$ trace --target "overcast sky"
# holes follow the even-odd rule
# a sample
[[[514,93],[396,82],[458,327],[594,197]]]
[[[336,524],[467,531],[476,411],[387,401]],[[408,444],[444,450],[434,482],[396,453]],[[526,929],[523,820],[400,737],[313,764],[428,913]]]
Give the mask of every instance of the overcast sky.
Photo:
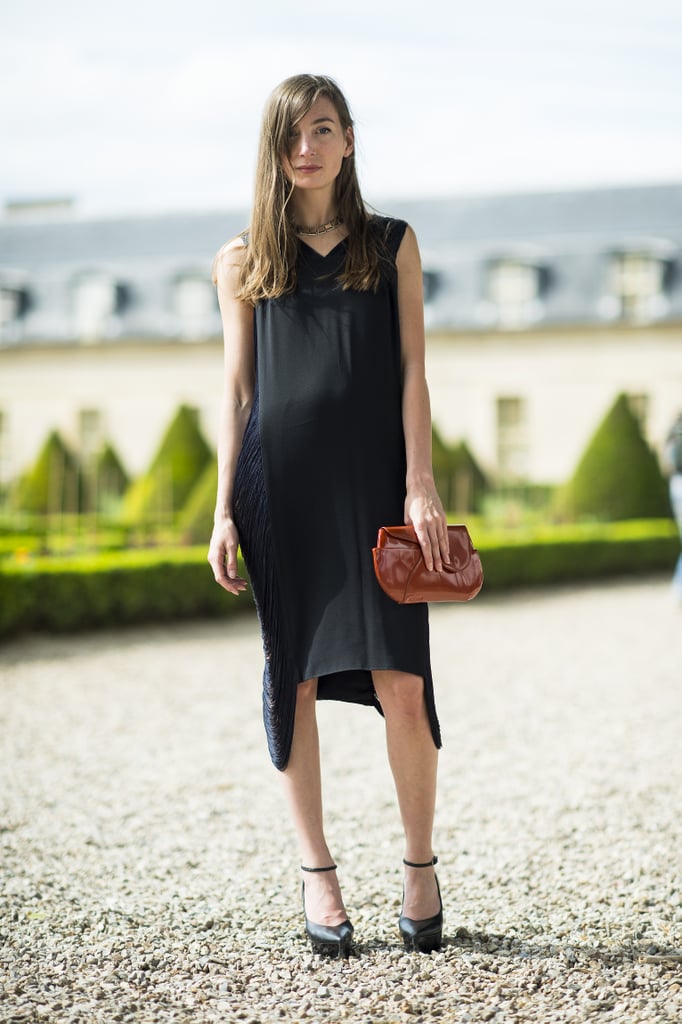
[[[361,183],[369,201],[439,195],[560,189],[564,187],[682,181],[682,4],[677,0],[423,0],[342,0],[338,3],[276,0],[168,0],[163,4],[126,0],[100,5],[89,0],[36,0],[3,5],[0,16],[0,200],[73,195],[84,214],[243,207],[250,202],[259,120],[267,94],[283,77],[303,71],[332,74],[347,93],[356,119]]]

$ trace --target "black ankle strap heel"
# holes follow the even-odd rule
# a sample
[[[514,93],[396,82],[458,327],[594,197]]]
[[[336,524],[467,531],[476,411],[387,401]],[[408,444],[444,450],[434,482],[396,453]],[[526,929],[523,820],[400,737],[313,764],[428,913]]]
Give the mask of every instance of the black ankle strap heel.
[[[302,882],[302,897],[306,932],[314,952],[329,955],[336,955],[339,959],[348,957],[350,951],[353,932],[353,926],[348,918],[338,926],[330,926],[318,924],[308,919],[305,906],[305,882]],[[321,867],[309,867],[301,865],[301,870],[310,873],[321,873],[336,870],[337,865],[332,865]]]
[[[441,894],[437,876],[435,878],[440,906],[438,913],[431,918],[419,920],[411,919],[401,914],[399,921],[399,928],[406,950],[427,953],[439,950],[442,944],[443,910]],[[403,859],[404,865],[414,868],[426,868],[435,866],[439,861],[436,855],[430,861],[419,863],[413,862]]]
[[[403,864],[415,868],[425,868],[429,867],[434,866],[438,863],[438,857],[434,855],[431,860],[423,863],[417,863],[409,861],[403,858]]]

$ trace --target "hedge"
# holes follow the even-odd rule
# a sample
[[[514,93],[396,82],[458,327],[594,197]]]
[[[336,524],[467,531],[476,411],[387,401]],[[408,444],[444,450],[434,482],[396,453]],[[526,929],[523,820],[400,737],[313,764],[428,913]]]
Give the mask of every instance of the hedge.
[[[188,499],[190,493],[206,466],[214,457],[212,452],[199,427],[197,410],[181,404],[169,425],[147,472],[132,483],[124,496],[122,510],[122,520],[135,524],[162,522],[172,520]]]
[[[185,548],[131,550],[68,558],[30,558],[22,564],[9,559],[0,562],[0,637],[24,630],[69,631],[185,618],[219,616],[225,617],[253,607],[250,591],[235,599],[216,584],[206,560],[206,546]],[[674,522],[658,519],[618,523],[552,527],[530,533],[473,535],[483,561],[485,579],[483,594],[506,588],[560,582],[593,580],[616,575],[634,575],[662,571],[672,572],[681,547]]]
[[[673,572],[676,560],[680,552],[680,542],[676,526],[672,520],[653,519],[604,524],[585,524],[556,526],[518,535],[517,539],[510,539],[509,535],[483,535],[479,547],[484,567],[484,590],[497,590],[517,586],[593,580],[614,576],[632,576],[661,571]]]
[[[76,457],[63,440],[57,431],[51,431],[42,448],[34,464],[17,482],[10,492],[12,507],[20,511],[42,515],[78,512],[81,506],[83,483],[81,468]]]
[[[58,632],[198,617],[226,616],[253,606],[250,590],[236,598],[216,585],[206,558],[206,545],[199,548],[129,550],[68,558],[37,558],[22,565],[6,561],[0,565],[0,637],[28,629]],[[240,564],[240,574],[245,575],[245,567]]]
[[[557,493],[555,507],[558,515],[573,521],[588,514],[602,521],[617,521],[658,517],[668,518],[671,514],[667,483],[662,474],[658,459],[643,435],[640,422],[625,394],[620,394],[590,440],[570,481]]]

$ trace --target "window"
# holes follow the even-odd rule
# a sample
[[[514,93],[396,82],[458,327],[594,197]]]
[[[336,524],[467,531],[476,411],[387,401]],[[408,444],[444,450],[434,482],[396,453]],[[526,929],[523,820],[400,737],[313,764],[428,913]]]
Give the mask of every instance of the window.
[[[497,462],[500,477],[506,480],[518,480],[526,478],[528,465],[528,445],[526,400],[520,397],[498,397],[496,402]]]
[[[647,433],[649,413],[650,399],[646,393],[628,394],[628,402],[633,415],[638,419],[642,434],[646,437]]]
[[[216,322],[217,304],[215,289],[204,275],[188,274],[177,279],[174,288],[174,307],[180,322],[182,335],[190,340],[212,335],[218,326]]]
[[[86,408],[78,411],[78,430],[79,450],[82,462],[85,466],[89,466],[100,449],[103,439],[103,415],[98,409]]]
[[[539,272],[536,266],[515,260],[499,260],[489,264],[487,283],[488,295],[496,310],[498,326],[506,328],[521,328],[536,317],[539,292]]]
[[[112,334],[114,315],[117,311],[118,299],[118,289],[115,281],[108,273],[92,272],[78,276],[74,284],[73,299],[74,327],[76,336],[83,341],[95,341]]]
[[[436,293],[439,289],[440,280],[439,279],[439,275],[436,271],[424,270],[422,275],[423,279],[423,288],[424,302],[428,304],[430,302],[434,299]]]
[[[6,340],[11,341],[19,339],[22,333],[22,319],[28,307],[28,294],[24,289],[8,286],[0,286],[0,340]]]
[[[645,321],[654,318],[665,309],[664,281],[666,274],[667,262],[658,256],[641,252],[629,252],[612,255],[609,271],[609,290],[617,304],[616,315],[628,320]]]
[[[18,316],[19,304],[19,294],[17,290],[4,287],[0,289],[0,325],[4,326],[12,321]]]

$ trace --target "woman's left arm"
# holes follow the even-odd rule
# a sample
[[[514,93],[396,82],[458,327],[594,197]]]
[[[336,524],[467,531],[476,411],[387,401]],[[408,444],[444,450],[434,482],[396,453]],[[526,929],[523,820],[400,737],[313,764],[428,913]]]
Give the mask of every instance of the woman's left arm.
[[[405,523],[413,525],[420,543],[427,568],[441,570],[443,563],[450,561],[445,512],[435,486],[432,464],[432,444],[430,400],[425,372],[425,340],[423,306],[423,284],[421,262],[416,236],[408,225],[397,254],[398,298],[403,380],[402,413],[405,440],[407,469],[406,476]]]

